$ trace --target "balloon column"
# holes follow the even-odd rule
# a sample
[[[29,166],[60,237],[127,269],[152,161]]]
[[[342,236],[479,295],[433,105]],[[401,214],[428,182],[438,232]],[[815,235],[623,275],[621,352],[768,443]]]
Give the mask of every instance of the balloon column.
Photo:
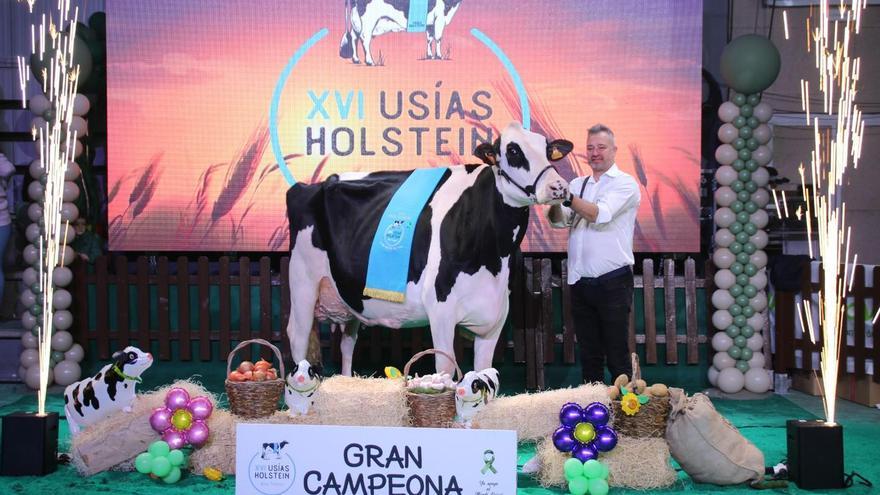
[[[553,434],[553,444],[560,452],[571,452],[572,456],[582,462],[597,458],[600,452],[606,452],[611,450],[616,446],[618,439],[616,432],[607,424],[610,418],[610,412],[606,406],[598,402],[594,402],[583,408],[575,403],[566,403],[560,410],[559,417],[561,425]]]
[[[207,397],[201,397],[190,398],[189,393],[183,388],[175,387],[167,392],[164,406],[154,409],[150,418],[150,423],[153,429],[162,434],[162,440],[174,449],[179,449],[188,444],[198,448],[208,440],[209,430],[205,421],[213,412],[213,404]]]
[[[583,462],[574,458],[566,460],[563,467],[565,477],[568,482],[569,493],[572,495],[607,495],[609,488],[607,480],[609,473],[607,466],[594,459]]]
[[[717,269],[714,279],[717,288],[711,296],[713,307],[712,324],[718,331],[712,338],[712,347],[716,351],[708,375],[710,383],[727,393],[735,393],[745,388],[751,392],[762,393],[771,389],[771,378],[765,367],[763,327],[767,318],[766,272],[767,256],[763,249],[768,244],[766,206],[771,198],[767,189],[769,174],[765,167],[772,159],[772,131],[768,124],[773,109],[761,100],[761,92],[770,86],[778,74],[780,66],[779,52],[769,39],[756,35],[745,35],[734,40],[724,49],[721,61],[721,74],[734,92],[729,100],[720,106],[718,114],[723,124],[717,132],[722,144],[717,148],[715,156],[720,165],[715,175],[718,186],[714,196],[717,207],[714,218],[717,229],[714,235],[715,249],[712,257]]]
[[[148,474],[152,477],[160,479],[166,483],[171,484],[175,483],[180,480],[182,474],[181,467],[185,467],[186,459],[185,455],[181,450],[173,449],[164,441],[156,441],[149,446],[148,451],[138,455],[135,459],[135,469],[142,474]]]

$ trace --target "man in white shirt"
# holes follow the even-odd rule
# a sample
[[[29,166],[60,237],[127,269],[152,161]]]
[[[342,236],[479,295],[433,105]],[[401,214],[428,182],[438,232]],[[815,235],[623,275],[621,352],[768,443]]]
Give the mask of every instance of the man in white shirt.
[[[570,228],[568,251],[568,283],[571,287],[571,299],[574,324],[580,351],[583,378],[585,382],[604,382],[604,369],[607,361],[612,380],[620,374],[632,375],[628,346],[628,327],[633,295],[633,234],[640,198],[639,186],[634,178],[620,170],[615,163],[616,147],[612,130],[600,123],[588,129],[587,152],[592,175],[575,178],[571,183],[569,197],[562,205],[551,206],[547,212],[551,225],[558,228]]]

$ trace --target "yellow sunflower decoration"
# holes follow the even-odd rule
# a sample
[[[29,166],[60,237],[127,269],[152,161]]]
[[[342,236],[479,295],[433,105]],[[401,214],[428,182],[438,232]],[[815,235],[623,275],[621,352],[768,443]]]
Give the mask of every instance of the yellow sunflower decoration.
[[[641,405],[637,395],[631,392],[624,395],[621,400],[621,407],[624,413],[631,416],[635,414],[639,411]]]

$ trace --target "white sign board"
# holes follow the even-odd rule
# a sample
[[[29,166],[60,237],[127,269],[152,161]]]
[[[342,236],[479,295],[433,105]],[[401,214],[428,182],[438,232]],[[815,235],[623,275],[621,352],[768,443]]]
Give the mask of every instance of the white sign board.
[[[236,430],[236,494],[280,495],[285,494],[382,495],[434,494],[445,495],[507,495],[516,493],[517,459],[515,431],[447,429],[288,425],[280,424],[239,424]]]

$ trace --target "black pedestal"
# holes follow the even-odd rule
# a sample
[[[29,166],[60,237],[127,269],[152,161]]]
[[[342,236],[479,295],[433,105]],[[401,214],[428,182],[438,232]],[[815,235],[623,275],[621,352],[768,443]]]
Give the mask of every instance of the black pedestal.
[[[2,441],[0,447],[0,475],[7,476],[36,475],[44,475],[55,472],[57,465],[59,414],[52,412],[40,417],[35,413],[16,412],[2,417]]]
[[[788,478],[803,489],[832,489],[844,487],[843,438],[842,426],[838,424],[829,424],[820,420],[787,420]]]

